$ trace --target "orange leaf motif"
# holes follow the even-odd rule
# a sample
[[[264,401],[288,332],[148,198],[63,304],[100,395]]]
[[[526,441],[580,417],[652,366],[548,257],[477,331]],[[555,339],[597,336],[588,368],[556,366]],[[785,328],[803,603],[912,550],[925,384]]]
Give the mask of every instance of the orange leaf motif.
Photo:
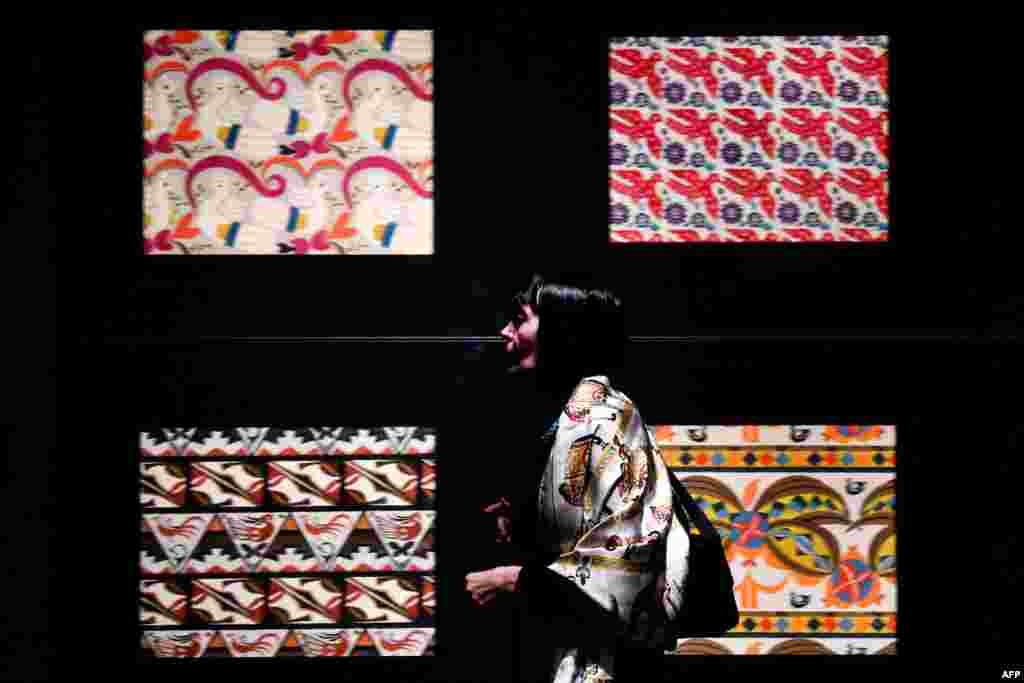
[[[667,425],[661,425],[656,427],[655,431],[656,443],[665,443],[671,441],[673,434],[673,430],[671,426]]]
[[[330,138],[330,142],[344,142],[356,137],[356,133],[349,129],[350,116],[345,116],[340,119],[333,132]]]
[[[201,35],[195,31],[176,31],[173,36],[173,41],[176,43],[191,43],[197,40]]]
[[[200,132],[192,127],[194,119],[193,115],[189,115],[178,126],[173,139],[176,141],[185,141],[192,142],[200,138]]]
[[[744,488],[742,496],[742,501],[745,508],[750,509],[752,506],[760,484],[760,480],[756,479],[749,483]]]
[[[357,37],[357,33],[349,30],[336,30],[329,33],[325,42],[329,44],[336,43],[346,43],[354,41]]]
[[[173,237],[179,239],[187,239],[198,236],[201,231],[190,224],[193,217],[193,213],[188,213],[177,223]]]
[[[348,223],[351,213],[343,213],[338,219],[333,227],[332,231],[329,236],[329,239],[343,239],[351,237],[357,234],[358,230],[348,227]]]

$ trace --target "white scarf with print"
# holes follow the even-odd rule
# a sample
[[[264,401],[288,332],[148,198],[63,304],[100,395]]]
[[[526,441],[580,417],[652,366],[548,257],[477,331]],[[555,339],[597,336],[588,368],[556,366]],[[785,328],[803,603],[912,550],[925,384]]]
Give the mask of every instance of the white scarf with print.
[[[612,388],[606,376],[592,376],[581,380],[561,414],[538,496],[540,533],[545,545],[562,553],[548,568],[571,580],[600,605],[618,616],[627,639],[636,643],[657,642],[657,629],[667,620],[674,619],[682,603],[682,588],[687,569],[689,537],[672,512],[672,490],[667,478],[671,474],[631,399]],[[555,663],[554,681],[609,680],[614,652],[582,656],[578,648],[559,649]],[[638,595],[664,571],[666,591],[651,605],[639,604]]]

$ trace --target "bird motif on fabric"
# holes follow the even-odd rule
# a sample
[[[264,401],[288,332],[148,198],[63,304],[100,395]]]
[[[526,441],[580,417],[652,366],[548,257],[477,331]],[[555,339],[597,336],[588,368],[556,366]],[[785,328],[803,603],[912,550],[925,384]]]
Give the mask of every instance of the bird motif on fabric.
[[[843,168],[840,170],[850,178],[839,178],[837,182],[846,190],[855,194],[863,200],[873,199],[879,210],[888,218],[888,200],[886,186],[888,174],[882,171],[878,176],[874,176],[866,169]]]
[[[675,48],[668,51],[680,60],[670,59],[665,64],[672,70],[686,77],[689,81],[694,82],[699,79],[703,80],[708,92],[715,96],[718,92],[718,79],[713,72],[712,65],[720,59],[716,53],[711,53],[704,57],[694,48]]]
[[[635,202],[646,201],[648,206],[654,215],[661,220],[664,216],[662,200],[656,192],[656,185],[663,180],[659,173],[652,174],[649,178],[645,178],[641,172],[636,170],[619,170],[614,173],[627,182],[627,184],[614,179],[611,180],[611,188],[616,191],[627,196]]]
[[[613,52],[609,59],[609,65],[612,70],[637,81],[645,81],[656,99],[662,97],[663,91],[663,86],[661,78],[657,72],[656,65],[661,61],[661,54],[655,53],[646,58],[641,51],[634,49],[618,49]]]
[[[643,141],[656,159],[661,159],[662,143],[656,132],[656,125],[662,121],[660,114],[654,113],[646,121],[642,112],[637,110],[623,109],[612,109],[611,114],[611,128],[615,131],[626,135],[632,142]],[[616,122],[616,117],[622,120]]]
[[[169,538],[180,536],[190,537],[199,532],[199,527],[192,523],[197,520],[201,525],[202,520],[200,517],[192,516],[183,521],[181,524],[175,525],[165,524],[163,518],[159,519],[156,526],[158,533],[162,536]]]
[[[829,70],[828,64],[836,58],[834,53],[827,52],[821,56],[817,56],[812,48],[785,48],[799,59],[787,57],[783,60],[784,67],[800,75],[806,80],[818,79],[826,93],[832,98],[835,94],[835,78]]]
[[[744,122],[742,123],[727,118],[723,120],[723,124],[731,131],[740,136],[749,143],[755,139],[759,139],[769,159],[775,159],[776,140],[769,131],[769,125],[775,121],[774,115],[770,112],[765,113],[763,118],[758,119],[757,114],[752,108],[730,108],[725,111]]]
[[[823,155],[827,158],[832,158],[832,140],[826,129],[827,124],[832,120],[832,115],[826,111],[815,117],[809,108],[784,108],[784,113],[797,121],[784,118],[780,120],[780,124],[787,130],[797,136],[803,141],[814,139],[817,143]]]
[[[714,159],[718,159],[719,139],[712,129],[712,124],[717,123],[719,119],[717,114],[713,113],[702,119],[699,110],[688,108],[678,108],[667,110],[670,115],[681,119],[685,122],[668,119],[665,124],[673,131],[689,140],[701,139],[709,155]]]
[[[839,112],[857,120],[853,121],[840,118],[837,123],[843,128],[856,136],[860,140],[871,138],[875,143],[880,153],[888,159],[888,136],[884,129],[884,125],[888,120],[888,113],[883,111],[873,118],[868,110],[864,108],[842,108]]]
[[[386,515],[380,516],[377,521],[382,537],[389,540],[411,541],[417,539],[422,528],[418,512],[404,515],[395,515],[393,518]]]
[[[752,48],[726,48],[726,52],[737,58],[723,57],[720,61],[732,71],[741,76],[748,82],[755,78],[759,78],[766,94],[770,97],[774,97],[774,78],[771,74],[768,63],[775,60],[776,56],[773,52],[769,51],[758,57]]]
[[[253,543],[260,543],[270,538],[274,532],[273,518],[270,513],[258,516],[250,516],[239,519],[235,518],[227,518],[226,522],[237,538]]]
[[[774,215],[776,202],[771,192],[770,184],[776,181],[774,176],[770,171],[758,177],[752,169],[739,169],[729,168],[724,171],[733,177],[726,177],[721,181],[729,190],[740,195],[752,205],[756,200],[760,200],[763,211],[769,215]]]
[[[822,210],[829,218],[833,218],[832,209],[832,200],[828,193],[827,188],[828,183],[833,181],[833,177],[828,171],[816,178],[810,169],[785,168],[784,172],[793,178],[781,178],[780,181],[785,189],[798,195],[805,201],[817,200]]]
[[[693,201],[704,200],[709,213],[716,221],[719,217],[719,202],[712,189],[713,185],[721,181],[720,176],[716,173],[709,174],[706,178],[702,178],[697,171],[686,169],[669,171],[675,178],[685,181],[686,185],[672,178],[665,182],[671,190]]]
[[[887,51],[876,57],[871,48],[862,47],[843,48],[846,52],[860,61],[855,61],[847,57],[840,58],[841,63],[848,68],[864,78],[870,80],[877,80],[884,91],[888,94],[888,77],[889,71]]]

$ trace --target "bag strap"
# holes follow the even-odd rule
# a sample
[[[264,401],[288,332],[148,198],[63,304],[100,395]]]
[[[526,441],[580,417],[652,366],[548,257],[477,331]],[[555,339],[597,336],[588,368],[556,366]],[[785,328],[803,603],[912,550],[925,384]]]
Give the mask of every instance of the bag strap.
[[[701,534],[712,538],[718,536],[717,532],[707,519],[700,507],[691,497],[684,486],[666,466],[669,482],[673,491],[673,510],[688,534],[691,534],[690,522],[696,525]],[[653,447],[649,431],[645,429],[648,445]]]

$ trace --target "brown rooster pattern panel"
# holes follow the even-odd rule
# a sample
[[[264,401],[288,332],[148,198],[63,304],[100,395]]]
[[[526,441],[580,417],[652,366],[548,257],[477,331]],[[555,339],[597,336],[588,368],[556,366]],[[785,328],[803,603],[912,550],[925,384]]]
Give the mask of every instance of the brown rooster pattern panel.
[[[139,611],[141,657],[421,656],[435,653],[435,429],[424,427],[307,427],[301,428],[245,427],[237,428],[160,428],[139,433],[140,500]]]

